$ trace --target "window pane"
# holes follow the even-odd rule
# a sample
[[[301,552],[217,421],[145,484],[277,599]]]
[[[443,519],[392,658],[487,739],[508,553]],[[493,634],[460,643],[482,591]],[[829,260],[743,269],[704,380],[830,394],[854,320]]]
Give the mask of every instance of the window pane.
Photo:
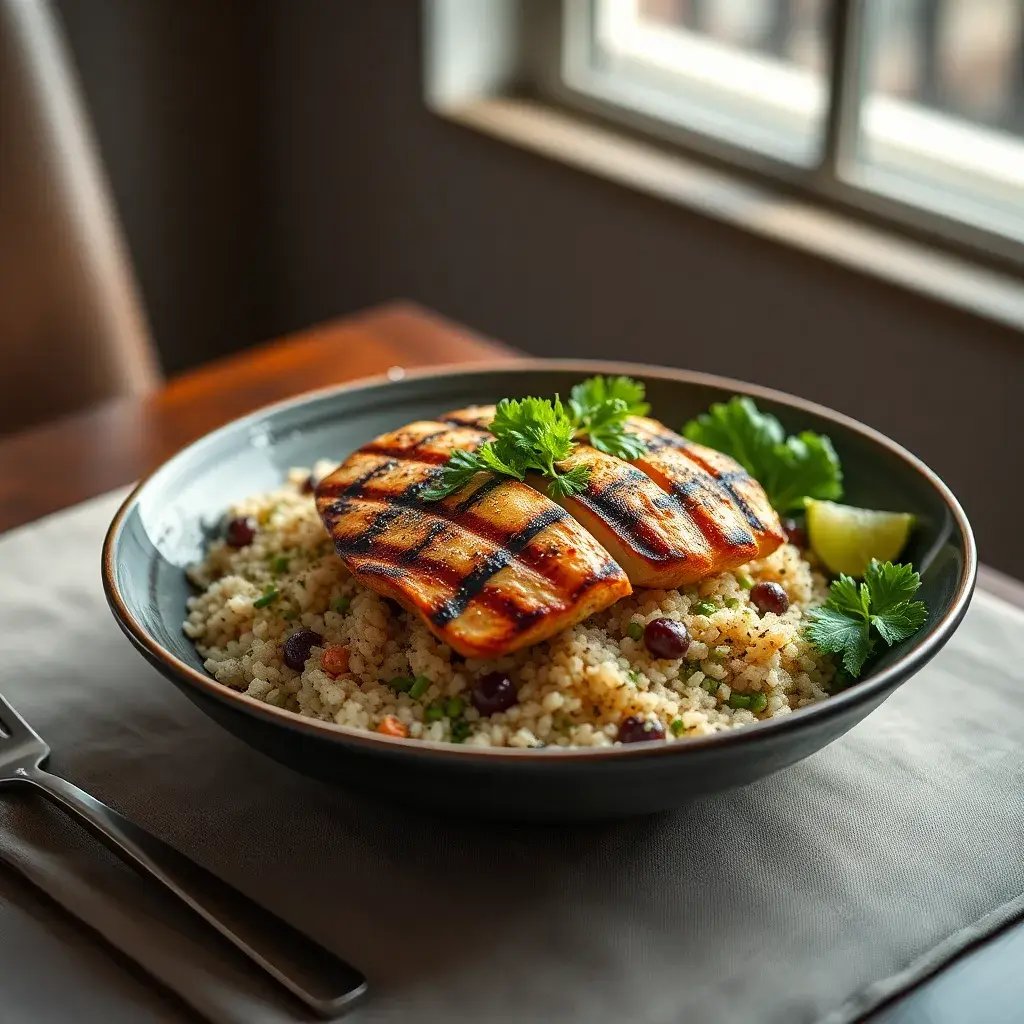
[[[665,120],[797,163],[813,163],[820,151],[827,90],[827,16],[830,0],[595,0],[593,65],[619,93],[618,100]]]
[[[1019,0],[869,0],[864,28],[865,85],[854,174],[868,187],[1013,237],[1024,237],[1024,4]]]

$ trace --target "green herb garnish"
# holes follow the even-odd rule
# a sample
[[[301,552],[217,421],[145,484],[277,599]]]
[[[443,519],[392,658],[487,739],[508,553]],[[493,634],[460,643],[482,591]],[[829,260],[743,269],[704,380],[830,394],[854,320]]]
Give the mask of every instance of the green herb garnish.
[[[824,606],[810,611],[806,637],[822,652],[842,655],[842,667],[853,679],[859,676],[865,662],[875,649],[875,633],[890,646],[907,639],[927,620],[928,610],[923,602],[910,600],[920,587],[920,575],[910,566],[872,560],[861,584],[844,574],[831,584],[828,598]]]
[[[642,624],[636,621],[632,621],[628,623],[625,634],[635,641],[640,641],[644,634],[644,628]]]
[[[450,732],[452,742],[459,743],[464,742],[468,737],[471,731],[471,724],[464,719],[460,718],[455,720],[451,723]]]
[[[444,709],[445,714],[450,718],[457,718],[462,715],[465,705],[462,698],[455,696],[450,698],[445,702]]]
[[[715,694],[721,685],[720,681],[710,677],[703,679],[700,685],[706,691],[711,694]]]
[[[767,707],[768,699],[766,695],[762,692],[758,691],[750,695],[751,697],[750,710],[755,713],[760,713]]]
[[[474,452],[460,450],[453,452],[435,484],[422,493],[425,501],[439,500],[462,488],[479,472],[491,472],[521,480],[531,471],[551,478],[546,491],[551,497],[561,497],[577,493],[585,488],[589,473],[588,467],[579,466],[563,472],[555,466],[571,454],[575,446],[575,426],[570,414],[559,398],[552,401],[532,397],[519,400],[506,398],[498,404],[490,430],[495,437]]]
[[[724,602],[724,606],[728,609],[733,610],[739,607],[741,603],[738,598],[727,598]]]
[[[715,613],[718,609],[717,605],[712,601],[708,600],[702,600],[693,609],[695,614],[706,616],[709,616]]]
[[[781,423],[772,415],[761,412],[749,397],[734,397],[730,401],[713,405],[708,412],[687,423],[682,430],[686,438],[732,456],[761,484],[774,508],[781,513],[802,508],[805,497],[836,500],[842,496],[842,473],[838,458],[828,437],[807,431],[787,437]]]
[[[261,596],[253,601],[253,607],[259,609],[269,606],[272,603],[279,597],[279,591],[274,585],[266,588]]]
[[[754,580],[747,574],[739,571],[736,575],[737,582],[744,590],[751,590],[754,585]]]
[[[333,610],[340,614],[346,613],[349,609],[351,605],[351,599],[348,597],[340,597],[333,603]]]
[[[414,684],[414,680],[410,677],[398,676],[391,679],[388,684],[391,688],[397,692],[408,692]]]
[[[287,571],[291,560],[286,555],[280,555],[273,559],[272,564],[272,571],[276,574],[281,574]]]
[[[627,377],[598,377],[580,383],[572,389],[569,402],[532,397],[520,399],[504,399],[497,405],[494,418],[488,429],[494,437],[475,451],[454,451],[434,484],[422,493],[425,501],[437,501],[462,488],[479,472],[490,472],[523,481],[528,473],[537,473],[548,479],[547,492],[552,498],[568,497],[585,489],[591,471],[584,464],[565,469],[558,466],[571,456],[578,440],[587,438],[592,446],[608,454],[628,460],[636,458],[647,449],[640,437],[625,428],[628,416],[645,414],[650,408],[644,400],[644,385]]]
[[[425,710],[423,719],[427,722],[439,721],[444,715],[444,707],[440,701],[433,701]]]
[[[629,416],[644,416],[651,408],[645,400],[645,386],[640,382],[625,376],[595,376],[573,387],[568,405],[575,425],[575,437],[580,438],[587,437],[592,446],[603,452],[627,460],[635,459],[646,451],[646,446],[640,437],[626,429],[625,422]]]
[[[682,719],[680,718],[675,718],[670,724],[670,729],[673,735],[678,737],[680,735],[685,731],[686,727]]]

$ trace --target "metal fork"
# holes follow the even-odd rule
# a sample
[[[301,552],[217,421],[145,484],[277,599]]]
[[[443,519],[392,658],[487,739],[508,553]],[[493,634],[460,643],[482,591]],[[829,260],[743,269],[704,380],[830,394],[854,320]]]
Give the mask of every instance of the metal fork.
[[[49,747],[0,694],[0,786],[28,786],[39,791],[69,815],[77,819],[132,867],[162,884],[268,974],[320,1016],[334,1017],[365,993],[368,984],[362,974],[323,947],[183,855],[71,783],[42,769],[41,765],[50,754]]]

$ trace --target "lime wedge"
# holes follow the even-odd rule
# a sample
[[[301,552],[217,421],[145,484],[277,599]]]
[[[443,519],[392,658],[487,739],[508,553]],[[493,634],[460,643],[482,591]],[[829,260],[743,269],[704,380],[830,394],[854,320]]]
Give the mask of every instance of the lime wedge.
[[[894,561],[905,547],[914,519],[911,514],[863,509],[821,500],[806,499],[807,530],[810,546],[830,571],[857,577],[862,577],[872,558],[882,561]]]

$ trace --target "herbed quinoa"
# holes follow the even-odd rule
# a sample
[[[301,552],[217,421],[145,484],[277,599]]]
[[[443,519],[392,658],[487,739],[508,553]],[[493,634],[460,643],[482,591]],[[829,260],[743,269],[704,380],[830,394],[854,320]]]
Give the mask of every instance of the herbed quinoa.
[[[826,600],[827,584],[795,546],[786,543],[767,558],[679,590],[640,590],[612,607],[536,646],[493,660],[464,659],[430,633],[419,619],[356,582],[335,553],[306,486],[310,471],[296,469],[280,489],[241,501],[227,512],[234,519],[255,521],[251,542],[233,548],[224,539],[213,542],[205,559],[187,573],[200,592],[189,600],[184,629],[205,659],[205,668],[223,684],[290,711],[345,726],[482,747],[605,746],[615,743],[621,722],[633,715],[663,732],[667,741],[708,734],[783,715],[827,697],[835,674],[833,663],[802,636],[806,611]],[[691,643],[681,659],[657,659],[646,649],[642,627],[661,616],[686,624]],[[474,685],[494,672],[514,682],[518,700],[506,710],[482,717],[470,700]],[[791,602],[784,614],[760,613],[750,601],[750,588],[763,580],[783,585]],[[285,664],[285,640],[300,629],[320,635],[300,672]],[[313,471],[318,478],[334,466],[320,463]]]

